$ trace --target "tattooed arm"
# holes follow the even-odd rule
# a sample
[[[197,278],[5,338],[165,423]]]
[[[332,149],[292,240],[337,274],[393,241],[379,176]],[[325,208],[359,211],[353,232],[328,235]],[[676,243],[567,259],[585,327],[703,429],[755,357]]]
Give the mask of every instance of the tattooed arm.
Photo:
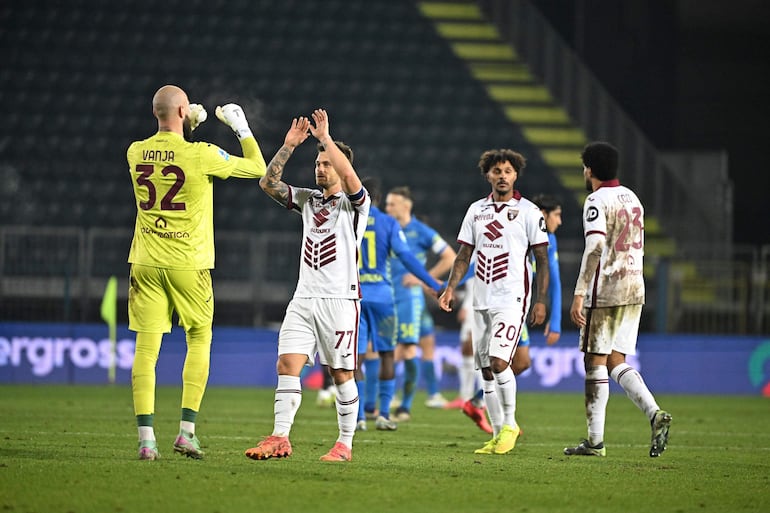
[[[309,119],[305,117],[301,117],[293,119],[291,127],[285,137],[284,143],[267,166],[266,174],[260,180],[260,186],[264,192],[281,205],[288,206],[289,196],[289,185],[282,181],[282,177],[285,165],[291,156],[295,148],[301,144],[308,136]]]
[[[545,322],[546,312],[547,293],[550,278],[549,273],[547,250],[548,244],[542,244],[532,247],[535,258],[535,263],[537,271],[536,276],[536,296],[533,303],[530,315],[530,322],[536,326]]]
[[[460,281],[465,275],[470,265],[470,261],[474,251],[474,247],[462,243],[456,255],[449,277],[446,283],[446,288],[439,298],[439,306],[445,311],[449,312],[453,310],[454,290]]]

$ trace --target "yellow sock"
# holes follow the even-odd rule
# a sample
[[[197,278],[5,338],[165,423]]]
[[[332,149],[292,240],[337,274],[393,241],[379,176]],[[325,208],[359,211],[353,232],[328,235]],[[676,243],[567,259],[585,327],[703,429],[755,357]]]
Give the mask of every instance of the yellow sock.
[[[181,407],[198,412],[205,390],[209,374],[210,352],[212,337],[212,327],[208,326],[192,328],[188,329],[186,334],[187,342],[187,352],[183,369],[183,390]]]
[[[132,371],[132,389],[135,415],[149,415],[154,413],[156,376],[155,369],[162,339],[162,333],[137,333],[135,353]]]

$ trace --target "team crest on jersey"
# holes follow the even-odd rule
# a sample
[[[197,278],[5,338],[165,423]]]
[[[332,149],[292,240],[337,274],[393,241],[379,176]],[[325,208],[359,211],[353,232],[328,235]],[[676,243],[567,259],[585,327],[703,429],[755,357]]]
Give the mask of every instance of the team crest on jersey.
[[[507,217],[509,221],[511,221],[515,220],[518,215],[519,211],[518,209],[509,209],[507,213]]]

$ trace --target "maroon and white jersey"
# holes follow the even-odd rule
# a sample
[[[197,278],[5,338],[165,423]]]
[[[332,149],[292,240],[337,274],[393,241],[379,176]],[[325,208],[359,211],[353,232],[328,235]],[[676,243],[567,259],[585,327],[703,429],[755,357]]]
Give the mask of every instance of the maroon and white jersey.
[[[531,247],[549,243],[543,215],[538,207],[515,191],[512,199],[506,202],[495,202],[490,195],[470,205],[463,221],[458,237],[458,243],[474,247],[476,264],[473,288],[473,308],[477,310],[502,307],[507,308],[521,306],[524,311],[528,310],[532,284],[532,270],[528,254]]]
[[[602,183],[598,189],[587,196],[583,210],[584,230],[586,245],[574,294],[586,296],[585,306],[590,307],[606,307],[637,304],[645,304],[645,288],[643,274],[644,236],[644,208],[635,193],[628,188],[621,185],[618,180],[610,180]]]
[[[358,271],[358,252],[366,227],[371,200],[365,188],[350,197],[342,191],[325,199],[321,190],[302,188],[290,186],[288,208],[302,215],[303,221],[303,234],[300,256],[299,277],[294,297],[311,298],[337,298],[360,299],[360,291]]]

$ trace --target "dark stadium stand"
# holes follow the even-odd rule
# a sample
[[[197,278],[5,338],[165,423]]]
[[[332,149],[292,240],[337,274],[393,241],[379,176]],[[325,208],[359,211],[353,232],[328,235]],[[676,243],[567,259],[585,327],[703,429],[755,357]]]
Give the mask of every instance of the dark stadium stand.
[[[14,0],[1,7],[0,49],[5,57],[0,76],[0,109],[8,115],[0,128],[0,163],[19,170],[21,208],[2,210],[4,224],[20,224],[120,228],[133,226],[132,194],[125,167],[125,149],[131,141],[149,136],[156,129],[149,105],[153,92],[165,82],[184,86],[193,101],[204,103],[212,114],[216,105],[232,101],[242,103],[267,159],[275,152],[292,117],[322,105],[330,111],[333,135],[353,145],[360,175],[380,175],[386,187],[405,184],[414,188],[418,213],[430,219],[444,236],[453,241],[466,205],[488,191],[475,169],[479,153],[490,147],[514,147],[529,157],[529,164],[519,186],[528,194],[558,189],[552,172],[522,137],[410,1],[377,0],[364,2],[179,1],[155,2],[144,0],[117,5],[92,0],[59,3]],[[216,227],[221,230],[277,230],[290,225],[287,217],[260,192],[256,184],[219,183],[216,188]],[[312,185],[313,143],[307,142],[288,165],[287,179],[301,185]],[[195,133],[237,154],[240,150],[232,135],[212,117]]]
[[[331,113],[331,134],[353,146],[358,174],[380,176],[385,190],[399,185],[411,186],[416,202],[415,213],[453,243],[468,204],[490,191],[477,169],[478,156],[488,148],[512,147],[528,157],[528,167],[517,185],[527,195],[551,191],[565,200],[565,224],[579,225],[578,205],[532,146],[419,10],[417,2],[402,0],[328,1],[170,0],[161,3],[145,0],[122,4],[77,0],[65,4],[44,0],[11,0],[0,5],[0,55],[0,111],[5,115],[0,130],[0,225],[8,228],[0,261],[6,285],[0,303],[5,319],[97,320],[103,281],[112,274],[120,278],[121,301],[125,301],[128,250],[136,211],[124,152],[132,141],[152,136],[157,127],[151,111],[151,96],[164,83],[183,86],[192,101],[206,105],[210,119],[195,131],[196,140],[210,141],[237,155],[242,152],[236,138],[213,116],[215,106],[235,101],[243,106],[267,160],[278,150],[292,118],[322,107]],[[248,324],[279,319],[295,283],[298,220],[270,200],[253,181],[233,180],[215,183],[215,219],[217,246],[218,323]],[[316,147],[312,137],[296,151],[285,172],[288,183],[314,187],[313,169]],[[25,239],[25,227],[46,228],[44,238]],[[43,249],[54,237],[58,248],[52,252],[27,247],[36,240]],[[70,227],[81,231],[59,238],[56,232]],[[271,233],[270,247],[253,247],[265,243],[262,233]],[[39,282],[34,277],[56,277]]]

